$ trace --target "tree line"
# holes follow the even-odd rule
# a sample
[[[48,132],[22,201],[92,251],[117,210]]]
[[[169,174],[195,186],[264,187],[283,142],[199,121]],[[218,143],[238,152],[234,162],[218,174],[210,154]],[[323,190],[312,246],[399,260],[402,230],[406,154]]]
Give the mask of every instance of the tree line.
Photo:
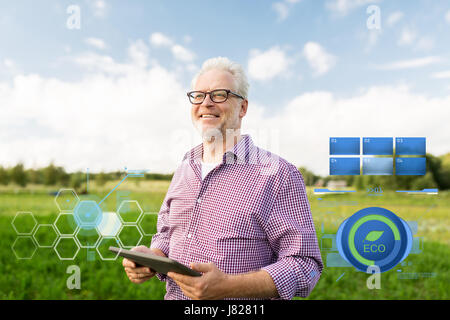
[[[345,180],[348,187],[352,186],[359,190],[364,190],[368,187],[381,187],[388,189],[420,190],[426,188],[437,188],[440,190],[450,189],[450,153],[439,157],[428,154],[426,156],[426,174],[423,176],[374,176],[370,175],[348,176],[327,176],[323,177],[315,174],[311,171],[304,167],[298,168],[302,174],[306,185],[311,186],[321,185],[325,187],[330,180]],[[35,169],[26,169],[22,163],[20,163],[12,167],[6,168],[0,165],[0,185],[5,185],[14,184],[25,188],[28,184],[69,187],[78,190],[84,185],[87,179],[85,172],[77,172],[69,173],[62,167],[50,163],[47,167]],[[93,180],[97,186],[101,186],[110,181],[115,181],[124,177],[124,173],[120,171],[111,172],[89,173],[89,181]],[[144,179],[149,180],[165,180],[170,181],[174,174],[148,173],[144,173]]]
[[[4,185],[15,184],[22,187],[26,187],[28,184],[69,187],[78,190],[87,180],[87,174],[81,171],[70,173],[66,172],[63,167],[52,164],[48,165],[47,167],[35,169],[26,169],[22,163],[20,163],[12,167],[6,168],[0,165],[0,185]],[[124,172],[117,171],[111,172],[89,173],[89,180],[95,181],[96,185],[101,186],[110,181],[114,181],[123,178]],[[171,180],[173,175],[174,174],[144,173],[144,179],[149,180]]]

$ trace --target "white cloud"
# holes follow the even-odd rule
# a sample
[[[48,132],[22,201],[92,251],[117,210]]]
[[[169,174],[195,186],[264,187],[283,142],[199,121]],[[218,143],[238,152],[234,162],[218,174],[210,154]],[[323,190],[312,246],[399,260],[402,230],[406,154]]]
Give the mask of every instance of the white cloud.
[[[272,7],[276,12],[278,16],[278,20],[281,21],[285,20],[288,16],[289,12],[288,6],[285,3],[281,2],[276,2],[272,4]]]
[[[404,28],[401,33],[399,38],[397,44],[401,46],[414,44],[413,43],[417,36],[416,32],[412,30],[409,28]]]
[[[326,2],[326,8],[333,12],[337,13],[339,15],[344,15],[348,14],[352,10],[365,5],[373,4],[381,1],[379,0],[330,0]]]
[[[183,37],[183,41],[187,44],[191,43],[192,41],[192,37],[188,35],[186,35]]]
[[[448,11],[447,11],[445,15],[445,20],[448,21],[446,22],[450,24],[450,10]]]
[[[89,52],[81,54],[72,58],[71,61],[89,71],[105,73],[111,75],[122,75],[136,71],[136,69],[145,69],[150,63],[148,53],[148,48],[142,40],[138,40],[132,43],[131,43],[127,51],[128,55],[128,63],[117,63],[112,57],[105,55],[100,55],[96,53]]]
[[[93,0],[95,1],[90,0],[86,2],[88,3],[88,5],[92,8],[94,16],[101,18],[105,17],[109,7],[105,0]]]
[[[450,95],[443,98],[430,98],[423,95],[411,92],[409,88],[402,86],[383,86],[366,88],[359,94],[346,98],[338,98],[330,92],[322,91],[304,93],[294,98],[286,105],[279,108],[276,116],[269,117],[264,116],[263,107],[254,102],[250,102],[246,118],[243,122],[244,131],[265,132],[270,129],[279,131],[279,138],[266,149],[277,151],[282,157],[298,166],[305,166],[322,175],[329,174],[329,137],[336,136],[376,137],[417,136],[427,137],[427,151],[439,155],[450,151],[448,144],[450,137],[446,119],[450,119]],[[407,121],[403,120],[407,114]]]
[[[150,38],[150,42],[153,46],[158,47],[169,47],[175,59],[184,62],[192,62],[196,57],[195,53],[194,53],[185,47],[181,45],[176,43],[169,37],[164,34],[159,32],[156,32],[151,34]],[[186,40],[191,41],[192,39],[188,36],[183,37],[186,43]]]
[[[422,36],[424,37],[420,37],[415,46],[416,51],[417,50],[424,51],[429,51],[434,48],[435,42],[434,38],[433,38],[426,36]]]
[[[313,69],[316,76],[324,74],[330,70],[336,63],[337,59],[334,55],[330,54],[319,44],[315,42],[307,42],[304,47],[303,53],[312,69]]]
[[[0,164],[11,165],[23,160],[26,166],[45,166],[53,159],[57,165],[62,165],[71,170],[83,170],[89,167],[93,171],[122,169],[125,165],[129,168],[146,169],[155,172],[169,172],[174,170],[181,159],[185,151],[194,144],[195,131],[192,127],[190,117],[190,106],[185,95],[186,89],[179,81],[175,73],[164,68],[155,63],[149,68],[145,68],[145,50],[140,40],[131,45],[128,51],[128,62],[117,62],[110,57],[96,54],[87,54],[77,59],[89,72],[79,81],[73,82],[50,78],[34,74],[23,74],[15,76],[12,82],[0,82],[0,104],[5,114],[0,118]]]
[[[392,27],[404,17],[404,13],[400,11],[396,11],[396,12],[391,13],[388,17],[386,21],[387,26]]]
[[[167,36],[162,33],[158,32],[154,32],[156,33],[152,33],[150,37],[150,43],[155,46],[158,47],[169,47],[173,45],[173,41]]]
[[[176,44],[177,45],[173,45],[171,49],[172,53],[175,58],[176,59],[185,62],[190,62],[194,60],[195,58],[195,54],[186,48],[180,45]]]
[[[128,49],[128,54],[134,64],[140,66],[138,67],[143,68],[147,67],[149,58],[148,55],[149,50],[145,43],[141,40],[137,40],[136,42],[132,43]]]
[[[16,62],[9,58],[4,58],[2,62],[2,64],[0,64],[0,72],[3,71],[6,73],[4,74],[13,75],[20,73],[21,71],[19,67],[16,63]]]
[[[248,63],[248,69],[249,77],[258,80],[263,80],[261,81],[269,80],[282,74],[287,71],[290,62],[288,58],[283,50],[277,46],[275,46],[264,52],[254,49],[250,51],[250,57]]]
[[[91,171],[123,169],[125,166],[132,169],[146,169],[152,172],[173,172],[188,149],[200,142],[190,120],[190,107],[185,95],[187,84],[181,84],[173,71],[154,63],[148,68],[141,68],[139,55],[132,52],[143,52],[140,41],[136,41],[129,50],[129,62],[117,62],[110,57],[93,54],[85,67],[99,66],[79,81],[71,82],[33,74],[16,75],[12,82],[0,82],[0,105],[2,109],[0,120],[0,164],[8,166],[23,160],[26,166],[45,166],[52,160],[70,170],[84,170],[89,167]],[[275,115],[267,115],[264,106],[255,101],[250,102],[247,114],[243,121],[243,132],[252,133],[256,144],[272,151],[298,166],[305,166],[322,175],[328,174],[328,142],[330,136],[427,136],[427,151],[436,154],[442,154],[449,151],[448,143],[450,136],[446,119],[450,119],[450,97],[429,97],[411,92],[408,87],[369,87],[360,93],[348,98],[339,98],[328,92],[307,92],[294,97],[285,105],[279,106]],[[278,130],[280,135],[267,139],[272,130]],[[111,73],[97,72],[105,68],[121,72]],[[409,121],[404,121],[406,113]]]
[[[432,78],[439,79],[450,79],[450,70],[445,70],[447,71],[442,71],[433,73],[431,76]]]
[[[85,41],[88,45],[92,46],[98,49],[103,50],[106,48],[106,43],[102,39],[91,37],[87,38],[86,37]]]
[[[392,70],[405,69],[418,68],[427,66],[441,62],[443,60],[441,57],[435,56],[428,56],[426,57],[397,61],[390,63],[382,65],[377,66],[376,68],[382,70]]]
[[[286,0],[282,1],[276,2],[272,4],[272,9],[277,13],[278,21],[282,21],[286,19],[289,15],[289,11],[292,7],[294,5],[301,1],[302,0]]]

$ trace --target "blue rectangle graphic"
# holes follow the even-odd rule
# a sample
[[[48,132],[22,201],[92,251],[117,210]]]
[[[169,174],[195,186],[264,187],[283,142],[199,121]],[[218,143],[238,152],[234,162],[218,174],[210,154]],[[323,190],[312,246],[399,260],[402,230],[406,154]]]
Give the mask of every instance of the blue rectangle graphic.
[[[390,158],[363,158],[363,175],[392,175],[393,173],[393,158],[389,157]]]
[[[398,157],[397,159],[396,157],[396,175],[425,175],[426,171],[426,158],[403,158]]]
[[[330,137],[330,155],[360,155],[360,138],[358,137]]]
[[[424,137],[398,137],[395,139],[396,143],[396,155],[425,155],[426,153],[426,138]]]
[[[359,157],[357,158],[330,158],[330,175],[360,175],[360,161]]]
[[[363,154],[366,155],[393,155],[393,138],[391,137],[386,138],[384,137],[379,138],[377,137],[364,137],[363,140]]]

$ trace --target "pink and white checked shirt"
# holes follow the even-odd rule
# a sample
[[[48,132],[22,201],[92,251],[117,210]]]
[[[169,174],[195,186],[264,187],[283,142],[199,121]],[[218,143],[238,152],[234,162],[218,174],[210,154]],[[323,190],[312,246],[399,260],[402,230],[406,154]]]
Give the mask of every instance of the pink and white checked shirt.
[[[159,248],[169,257],[189,266],[190,262],[213,263],[222,271],[229,274],[247,273],[251,271],[264,270],[270,274],[282,299],[290,299],[294,296],[307,296],[318,282],[323,266],[303,178],[297,168],[285,160],[254,145],[249,135],[243,135],[242,139],[229,151],[223,154],[223,161],[207,174],[204,180],[201,179],[201,163],[203,151],[203,144],[198,145],[186,153],[181,164],[176,170],[158,216],[157,233],[152,237],[151,248]],[[166,282],[166,291],[165,299],[188,299],[172,279],[157,273],[159,279]]]

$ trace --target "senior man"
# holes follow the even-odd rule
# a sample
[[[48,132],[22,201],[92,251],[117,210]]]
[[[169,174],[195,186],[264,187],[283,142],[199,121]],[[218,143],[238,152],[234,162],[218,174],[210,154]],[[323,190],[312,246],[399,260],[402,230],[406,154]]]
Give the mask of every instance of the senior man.
[[[140,246],[133,249],[172,258],[202,273],[202,277],[192,277],[170,272],[166,275],[156,274],[159,279],[166,282],[166,299],[180,299],[273,298],[290,299],[295,296],[307,297],[317,282],[323,267],[303,178],[294,165],[275,155],[254,145],[249,135],[241,135],[240,128],[248,107],[248,83],[242,67],[226,58],[219,57],[207,60],[192,81],[192,91],[188,93],[193,124],[201,133],[203,143],[188,151],[174,175],[158,216],[157,233],[153,236],[150,248]],[[143,283],[155,275],[151,268],[137,267],[131,260],[123,259],[123,265],[130,280],[135,283]]]

